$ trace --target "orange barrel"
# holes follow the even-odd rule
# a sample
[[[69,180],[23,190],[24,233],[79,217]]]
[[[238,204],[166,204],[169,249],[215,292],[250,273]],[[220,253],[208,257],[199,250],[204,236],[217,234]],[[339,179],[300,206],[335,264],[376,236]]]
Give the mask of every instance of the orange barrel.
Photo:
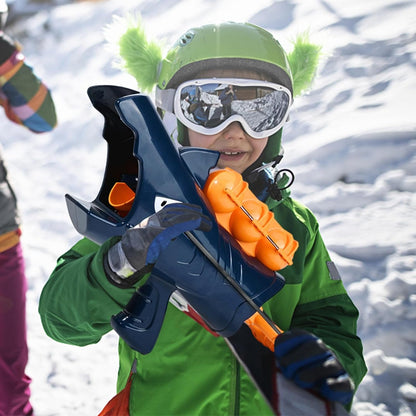
[[[288,231],[284,230],[276,220],[266,204],[257,199],[239,173],[229,168],[221,169],[210,174],[204,186],[203,191],[216,217],[218,224],[231,234],[246,254],[256,258],[271,270],[277,271],[293,263],[293,256],[298,247],[298,243]]]

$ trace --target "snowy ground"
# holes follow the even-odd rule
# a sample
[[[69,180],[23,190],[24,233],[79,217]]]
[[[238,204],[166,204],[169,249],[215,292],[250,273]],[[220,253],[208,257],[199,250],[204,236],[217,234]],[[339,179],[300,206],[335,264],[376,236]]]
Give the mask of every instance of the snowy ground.
[[[86,93],[88,86],[96,84],[116,84],[135,88],[134,80],[111,66],[112,56],[105,45],[102,28],[111,21],[112,14],[133,10],[140,11],[151,36],[166,40],[167,46],[188,27],[222,20],[249,21],[269,29],[290,49],[290,39],[307,28],[325,45],[326,56],[313,90],[296,101],[284,134],[285,155],[283,166],[292,169],[297,176],[291,192],[314,211],[320,221],[323,236],[342,273],[345,285],[361,313],[358,330],[363,342],[369,371],[358,391],[352,411],[357,416],[415,415],[416,411],[416,290],[416,216],[416,126],[414,104],[416,89],[416,3],[412,0],[336,0],[282,1],[132,0],[128,2],[110,0],[76,3],[43,10],[12,29],[22,43],[28,59],[52,89],[58,110],[59,127],[50,134],[35,136],[3,119],[6,127],[0,135],[21,206],[28,280],[28,325],[30,352],[28,372],[32,379],[33,403],[37,416],[95,415],[114,394],[117,369],[117,337],[111,332],[99,344],[81,348],[58,344],[44,334],[37,311],[38,297],[58,257],[78,239],[67,214],[64,199],[65,192],[90,200],[97,195],[107,154],[101,135],[102,117],[90,106]]]

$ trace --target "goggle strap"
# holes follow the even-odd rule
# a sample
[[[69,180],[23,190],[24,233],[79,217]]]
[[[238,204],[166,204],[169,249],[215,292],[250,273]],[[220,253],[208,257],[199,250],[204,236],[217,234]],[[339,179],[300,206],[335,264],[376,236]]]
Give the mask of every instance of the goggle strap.
[[[156,87],[155,96],[155,100],[156,106],[164,110],[169,112],[174,113],[174,99],[176,91],[176,89],[169,89],[163,90],[158,87]]]

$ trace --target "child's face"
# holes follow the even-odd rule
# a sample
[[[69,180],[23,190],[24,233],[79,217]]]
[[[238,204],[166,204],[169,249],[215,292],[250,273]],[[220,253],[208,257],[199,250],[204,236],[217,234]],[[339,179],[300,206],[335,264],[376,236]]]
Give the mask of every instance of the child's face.
[[[200,147],[220,152],[220,157],[217,166],[220,168],[228,167],[240,173],[242,173],[259,158],[267,144],[268,138],[258,139],[253,138],[246,133],[238,121],[232,123],[219,133],[212,135],[205,135],[194,131],[188,128],[190,146],[196,147]],[[220,71],[205,71],[199,74],[199,78],[208,78],[212,77],[223,78],[233,78],[264,79],[256,73],[252,71],[234,70],[224,70]]]
[[[189,141],[191,146],[204,148],[220,152],[220,157],[217,166],[220,168],[228,167],[240,173],[242,173],[259,158],[267,143],[268,138],[260,139],[254,139],[247,135],[239,122],[233,122],[218,134],[212,135],[204,135],[188,129]]]

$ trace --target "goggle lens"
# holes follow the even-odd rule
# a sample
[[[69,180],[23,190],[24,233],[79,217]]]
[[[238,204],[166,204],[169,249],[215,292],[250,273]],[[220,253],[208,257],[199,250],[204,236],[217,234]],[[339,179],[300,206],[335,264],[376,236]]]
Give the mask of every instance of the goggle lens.
[[[233,83],[228,80],[209,81],[201,80],[184,83],[178,88],[175,99],[175,114],[186,126],[203,134],[216,134],[233,121],[239,121],[250,136],[257,138],[267,137],[280,129],[286,120],[291,102],[291,94],[286,88],[279,85],[264,82],[244,80],[245,82]]]

